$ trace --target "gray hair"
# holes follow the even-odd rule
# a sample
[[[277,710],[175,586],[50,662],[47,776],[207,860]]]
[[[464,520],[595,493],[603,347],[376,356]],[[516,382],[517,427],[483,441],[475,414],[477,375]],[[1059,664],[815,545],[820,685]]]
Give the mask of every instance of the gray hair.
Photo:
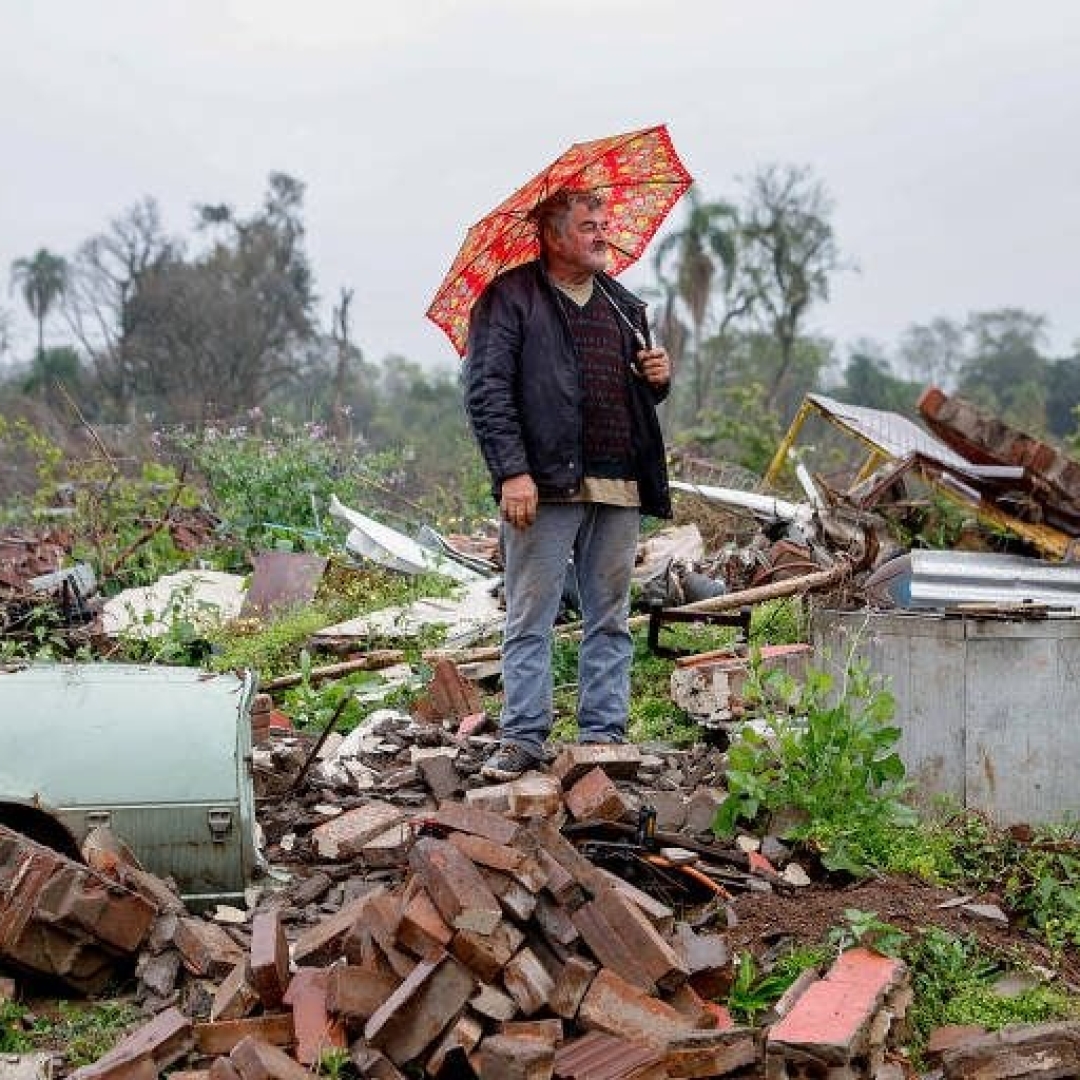
[[[581,203],[590,211],[598,209],[605,203],[603,197],[594,191],[577,191],[566,189],[560,189],[540,202],[529,214],[529,218],[535,223],[541,251],[546,247],[546,236],[550,230],[561,236],[565,234],[568,217],[574,205]]]

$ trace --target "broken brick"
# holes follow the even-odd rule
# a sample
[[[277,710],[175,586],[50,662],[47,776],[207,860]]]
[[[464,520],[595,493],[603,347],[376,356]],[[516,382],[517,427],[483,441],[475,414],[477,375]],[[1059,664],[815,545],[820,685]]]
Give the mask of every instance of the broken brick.
[[[253,1036],[247,1036],[232,1048],[229,1058],[242,1080],[311,1080],[311,1074],[298,1062],[278,1047]]]
[[[174,943],[182,958],[185,967],[196,976],[215,978],[224,978],[244,959],[243,950],[220,925],[194,917],[178,919]]]
[[[486,1080],[550,1080],[553,1074],[554,1060],[554,1048],[537,1039],[500,1035],[486,1037],[480,1045],[480,1065],[479,1074]]]
[[[251,980],[250,970],[246,960],[241,960],[218,986],[214,994],[210,1012],[210,1020],[215,1021],[225,1019],[237,1019],[250,1015],[260,1002],[259,995]]]
[[[336,965],[329,969],[327,988],[327,1007],[330,1012],[353,1018],[367,1020],[401,983],[397,976],[387,972],[377,972],[354,965]]]
[[[422,889],[418,889],[404,907],[397,931],[397,939],[402,946],[416,956],[422,958],[433,951],[445,950],[455,933],[442,918],[428,894]]]
[[[329,968],[301,968],[293,974],[283,1002],[293,1010],[293,1023],[296,1043],[295,1056],[302,1064],[310,1065],[316,1063],[325,1051],[345,1048],[347,1044],[343,1023],[329,1015],[327,999]]]
[[[551,768],[551,774],[562,783],[563,788],[570,788],[588,772],[597,767],[614,779],[632,780],[636,777],[641,765],[641,751],[635,744],[579,744],[567,746],[557,757]]]
[[[71,1080],[103,1080],[133,1075],[141,1078],[142,1063],[148,1063],[152,1067],[151,1077],[179,1060],[193,1047],[192,1022],[173,1006],[161,1013],[123,1039],[94,1063],[80,1068],[71,1074]]]
[[[332,915],[304,931],[293,944],[292,955],[295,964],[321,965],[333,962],[340,953],[343,941],[361,918],[368,904],[385,891],[379,886],[344,906]]]
[[[596,965],[584,957],[572,955],[562,965],[554,980],[554,985],[549,1002],[551,1010],[559,1016],[567,1020],[573,1020],[577,1015],[580,1004],[591,982],[598,970]]]
[[[424,886],[444,920],[453,928],[483,934],[490,934],[502,919],[501,907],[477,869],[458,849],[448,842],[424,838],[416,843],[410,856],[410,865]]]
[[[413,971],[368,1020],[364,1030],[364,1039],[383,1052],[397,1065],[402,1065],[417,1058],[464,1007],[473,992],[475,981],[470,972],[450,956],[444,955],[419,962]]]
[[[665,1003],[649,995],[609,970],[602,969],[593,979],[581,1003],[577,1016],[578,1021],[585,1029],[596,1029],[662,1049],[677,1035],[693,1028],[693,1022]]]
[[[902,962],[862,948],[848,949],[839,957],[825,977],[809,986],[788,1014],[770,1028],[766,1045],[767,1060],[802,1062],[809,1060],[830,1065],[844,1065],[865,1052],[868,1046],[871,1022],[888,995],[906,982],[906,968]]]
[[[554,987],[554,981],[531,948],[525,947],[518,951],[506,965],[503,974],[503,985],[516,1002],[524,1015],[530,1016],[548,1004]]]
[[[561,812],[563,798],[561,785],[554,778],[539,774],[527,774],[509,783],[507,792],[508,804],[507,811],[512,818],[522,819],[537,817],[551,820]]]
[[[465,931],[460,931],[453,936],[449,951],[484,981],[494,981],[523,943],[523,936],[520,930],[507,920],[503,920],[488,934]]]
[[[426,815],[426,819],[451,830],[482,837],[497,844],[510,845],[519,834],[520,827],[518,823],[490,811],[477,806],[453,802],[445,802],[440,804],[438,811],[430,815]],[[491,789],[474,789],[480,791]]]
[[[252,921],[250,953],[250,967],[251,981],[264,1007],[269,1011],[279,1008],[283,1000],[289,977],[289,950],[278,908],[256,912]]]
[[[374,800],[325,822],[312,831],[311,840],[320,856],[327,859],[344,860],[359,855],[365,844],[403,821],[406,815],[403,809],[385,802]]]
[[[195,1048],[203,1055],[229,1054],[232,1049],[245,1038],[252,1037],[257,1040],[279,1046],[291,1046],[295,1041],[292,1012],[288,1012],[231,1020],[212,1022],[194,1023]]]
[[[597,766],[589,771],[567,791],[565,798],[567,808],[572,816],[578,821],[595,820],[616,822],[626,820],[631,814],[629,804],[609,776]]]
[[[758,1050],[753,1031],[746,1029],[728,1031],[695,1031],[675,1036],[670,1042],[665,1057],[665,1067],[672,1080],[709,1080],[758,1063]]]

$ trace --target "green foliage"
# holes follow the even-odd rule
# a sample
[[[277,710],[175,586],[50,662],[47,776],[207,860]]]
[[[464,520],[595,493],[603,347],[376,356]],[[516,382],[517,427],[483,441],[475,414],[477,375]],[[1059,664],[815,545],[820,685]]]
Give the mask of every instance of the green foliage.
[[[806,641],[808,634],[808,621],[807,614],[798,597],[789,597],[768,601],[753,606],[751,615],[750,642],[752,646],[791,644]]]
[[[816,847],[826,868],[861,875],[883,864],[896,828],[914,824],[915,814],[900,801],[905,791],[904,767],[895,749],[901,731],[887,724],[893,713],[892,696],[874,687],[865,672],[857,668],[849,670],[845,687],[838,692],[830,675],[812,669],[802,685],[780,672],[763,672],[754,666],[751,683],[751,698],[756,701],[760,727],[747,724],[729,750],[728,793],[713,825],[718,835],[732,835],[738,822],[784,811],[798,820],[787,835]]]
[[[735,960],[735,975],[726,1002],[732,1017],[739,1022],[754,1025],[758,1016],[772,1006],[796,979],[801,969],[793,969],[790,963],[784,968],[776,966],[766,973],[759,972],[750,951],[742,951]]]
[[[1036,985],[1014,996],[1003,996],[995,990],[994,983],[1005,971],[1004,963],[982,950],[974,936],[958,936],[933,926],[910,939],[903,955],[912,973],[914,1000],[906,1017],[913,1030],[916,1053],[923,1047],[929,1034],[935,1027],[945,1024],[975,1024],[995,1030],[1012,1023],[1035,1023],[1077,1016],[1077,1004],[1074,998],[1051,986]]]
[[[300,651],[298,669],[302,677],[300,685],[287,691],[283,698],[283,706],[295,727],[312,732],[321,732],[338,710],[342,709],[335,724],[335,730],[343,734],[355,728],[363,719],[360,703],[355,700],[354,693],[357,688],[377,682],[377,675],[369,672],[359,672],[344,678],[318,684],[313,681],[311,674],[313,663],[310,652],[306,649]]]
[[[844,912],[845,926],[833,929],[829,936],[829,942],[838,953],[857,945],[872,949],[879,953],[896,958],[900,958],[909,939],[909,935],[893,925],[879,919],[876,912],[869,912],[854,908],[846,908]]]
[[[356,451],[328,439],[322,425],[310,424],[299,427],[271,419],[265,433],[241,425],[223,431],[210,426],[197,434],[178,432],[172,436],[179,448],[189,456],[206,481],[220,515],[248,538],[266,540],[270,524],[288,527],[297,547],[316,547],[330,493],[351,489],[361,468]]]
[[[30,1025],[27,1020],[25,1008],[17,1003],[9,1001],[0,1001],[0,1053],[26,1053],[33,1050],[34,1044],[28,1029]]]
[[[329,1080],[341,1080],[345,1077],[356,1075],[348,1049],[342,1048],[325,1049],[320,1053],[316,1068],[316,1076],[326,1076]]]
[[[49,1049],[63,1052],[66,1064],[73,1068],[90,1064],[109,1051],[140,1017],[137,1008],[123,1002],[111,1001],[93,1003],[60,1001],[54,1016],[32,1015],[22,1006],[14,1003],[0,1003],[0,1052],[24,1053]]]

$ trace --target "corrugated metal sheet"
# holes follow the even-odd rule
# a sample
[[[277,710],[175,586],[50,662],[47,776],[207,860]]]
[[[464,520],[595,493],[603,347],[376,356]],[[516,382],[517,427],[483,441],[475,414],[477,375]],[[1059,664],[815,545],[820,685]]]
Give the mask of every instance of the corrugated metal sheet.
[[[1017,604],[1027,602],[1080,610],[1080,565],[1053,563],[1013,555],[957,551],[913,550],[886,563],[877,569],[866,583],[867,593],[873,600],[907,609],[947,609],[970,604]]]
[[[896,413],[843,403],[819,394],[810,394],[806,397],[823,411],[845,426],[855,434],[872,443],[890,457],[899,458],[911,452],[918,452],[947,465],[969,472],[974,468],[970,462],[908,419]]]

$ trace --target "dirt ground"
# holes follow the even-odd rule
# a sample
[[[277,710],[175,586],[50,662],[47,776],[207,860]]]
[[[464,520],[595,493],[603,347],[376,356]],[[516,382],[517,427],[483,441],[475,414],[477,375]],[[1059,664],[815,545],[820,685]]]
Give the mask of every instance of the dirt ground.
[[[959,898],[956,892],[906,878],[891,877],[870,879],[845,886],[814,884],[793,893],[742,893],[731,902],[738,921],[726,934],[733,954],[745,949],[759,957],[781,942],[797,945],[820,944],[832,928],[845,926],[844,911],[849,908],[875,913],[878,919],[911,934],[934,925],[957,935],[974,934],[989,951],[1023,956],[1025,962],[1056,971],[1076,992],[1080,992],[1080,956],[1075,949],[1055,957],[1022,927],[1006,927],[974,915],[957,906],[942,908],[942,904]],[[972,902],[996,902],[994,897],[974,896]]]

